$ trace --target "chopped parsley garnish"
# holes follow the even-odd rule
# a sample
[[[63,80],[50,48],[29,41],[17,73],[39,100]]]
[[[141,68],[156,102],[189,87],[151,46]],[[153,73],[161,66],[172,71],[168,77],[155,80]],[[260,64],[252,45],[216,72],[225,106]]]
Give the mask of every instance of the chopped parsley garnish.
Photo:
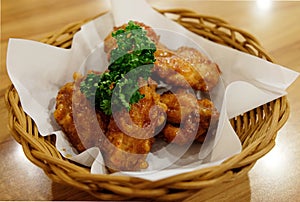
[[[112,33],[112,36],[117,40],[117,48],[113,49],[110,54],[110,63],[107,71],[101,74],[89,73],[85,79],[81,82],[80,87],[81,92],[85,94],[86,98],[98,109],[102,110],[105,114],[110,115],[112,114],[111,106],[117,107],[117,109],[125,108],[130,111],[130,105],[136,103],[145,96],[139,92],[138,79],[133,75],[137,75],[141,78],[146,79],[150,76],[152,67],[155,60],[154,53],[156,49],[155,43],[147,37],[147,31],[132,21],[130,21],[124,29],[120,29]]]

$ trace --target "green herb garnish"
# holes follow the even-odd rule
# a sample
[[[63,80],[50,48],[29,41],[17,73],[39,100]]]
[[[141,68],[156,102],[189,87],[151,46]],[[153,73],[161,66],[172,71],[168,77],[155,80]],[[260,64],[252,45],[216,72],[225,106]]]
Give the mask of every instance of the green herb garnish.
[[[110,64],[107,71],[102,74],[97,74],[91,73],[87,75],[86,79],[81,82],[80,87],[81,92],[84,93],[88,100],[97,108],[101,110],[107,115],[111,115],[112,111],[111,108],[112,104],[117,107],[117,110],[124,108],[130,111],[130,105],[136,103],[145,96],[139,93],[138,79],[135,75],[146,79],[150,76],[152,67],[155,60],[154,53],[156,50],[156,46],[147,36],[147,32],[143,28],[131,21],[130,21],[125,28],[112,33],[112,36],[117,40],[117,48],[111,51],[110,60]]]

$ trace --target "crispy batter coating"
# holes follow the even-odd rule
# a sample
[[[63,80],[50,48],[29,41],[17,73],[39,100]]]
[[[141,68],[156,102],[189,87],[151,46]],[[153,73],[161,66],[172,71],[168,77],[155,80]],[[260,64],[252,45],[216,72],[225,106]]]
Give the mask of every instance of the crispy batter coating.
[[[109,120],[106,115],[99,111],[94,111],[96,110],[91,107],[90,103],[81,92],[79,88],[79,84],[83,77],[76,72],[73,77],[75,81],[67,83],[61,87],[56,98],[56,108],[54,112],[54,117],[55,119],[69,139],[71,143],[76,149],[79,153],[89,148],[95,146],[99,146],[101,141],[104,136],[104,133],[107,127],[108,121]]]
[[[220,72],[217,65],[209,60],[204,56],[197,50],[193,48],[182,47],[175,51],[172,51],[165,48],[158,48],[155,54],[156,61],[155,66],[153,70],[164,82],[174,86],[177,86],[185,88],[192,88],[196,90],[200,90],[206,92],[212,89],[217,84],[219,80],[219,76]]]
[[[217,64],[208,59],[208,58],[195,48],[187,47],[184,46],[179,48],[176,51],[176,53],[190,63],[192,63],[190,64],[196,68],[196,69],[200,74],[204,80],[206,84],[206,89],[205,87],[204,91],[208,91],[215,87],[217,84],[219,80],[221,71],[220,70]]]
[[[155,56],[156,60],[154,64],[153,72],[157,74],[164,82],[173,86],[177,86],[185,88],[192,88],[198,90],[202,90],[204,91],[207,87],[205,82],[201,75],[198,72],[194,66],[193,66],[187,61],[174,52],[170,50],[166,49],[156,49]]]
[[[112,117],[108,126],[107,137],[111,144],[105,144],[104,153],[104,157],[107,168],[108,167],[112,170],[138,170],[147,168],[146,158],[151,149],[157,129],[161,127],[165,123],[166,117],[165,113],[167,106],[160,102],[160,96],[155,91],[156,85],[149,83],[139,88],[139,91],[146,96],[138,102],[132,105],[129,113],[125,109],[119,112],[115,112]]]
[[[168,106],[167,115],[167,120],[168,122],[162,132],[167,142],[171,142],[180,145],[190,143],[196,139],[202,142],[207,131],[210,126],[213,127],[215,126],[219,118],[219,114],[211,100],[205,99],[197,100],[193,94],[184,91],[180,91],[175,94],[171,93],[166,93],[161,96],[161,101]]]

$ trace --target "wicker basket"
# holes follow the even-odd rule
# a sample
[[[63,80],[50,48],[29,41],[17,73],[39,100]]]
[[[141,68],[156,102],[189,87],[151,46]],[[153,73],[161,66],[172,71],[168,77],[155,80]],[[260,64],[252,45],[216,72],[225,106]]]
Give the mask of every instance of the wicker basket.
[[[166,201],[169,200],[179,200],[185,198],[202,189],[222,183],[234,180],[247,174],[257,160],[270,151],[275,144],[276,133],[283,125],[287,120],[290,111],[286,97],[283,97],[252,110],[231,120],[231,124],[238,135],[242,143],[242,152],[232,157],[224,162],[220,165],[198,170],[192,172],[181,174],[154,182],[127,176],[115,176],[99,174],[91,174],[89,168],[84,167],[67,160],[56,149],[53,144],[55,140],[54,136],[42,137],[39,133],[34,121],[23,111],[18,94],[13,85],[7,90],[5,99],[9,110],[9,124],[12,134],[16,141],[22,145],[25,154],[29,160],[44,170],[44,171],[53,181],[73,186],[85,191],[102,200],[116,200],[145,199],[149,198]],[[188,10],[178,9],[170,10],[157,10],[161,13],[167,16],[171,15],[175,21],[193,32],[205,37],[210,40],[239,50],[273,62],[272,58],[266,53],[255,38],[249,34],[232,26],[220,19],[208,16],[204,16]],[[89,19],[73,23],[50,35],[41,41],[45,43],[60,47],[67,48],[71,46],[73,35],[79,30],[81,25],[92,19]]]

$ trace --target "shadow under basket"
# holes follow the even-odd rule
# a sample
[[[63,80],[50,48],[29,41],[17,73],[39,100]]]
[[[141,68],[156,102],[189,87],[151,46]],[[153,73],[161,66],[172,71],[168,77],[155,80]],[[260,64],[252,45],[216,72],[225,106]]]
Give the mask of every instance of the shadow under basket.
[[[44,137],[40,135],[38,130],[33,120],[23,111],[18,94],[13,85],[8,88],[5,98],[9,112],[9,124],[12,134],[16,141],[22,145],[25,154],[30,161],[44,170],[45,174],[54,181],[59,183],[66,184],[81,189],[102,200],[153,199],[167,201],[180,200],[188,197],[200,190],[236,179],[245,176],[254,165],[256,161],[270,151],[275,144],[275,140],[278,130],[284,125],[288,118],[290,112],[289,105],[285,96],[277,99],[245,113],[230,120],[230,121],[242,144],[242,152],[228,159],[219,165],[173,176],[168,178],[153,182],[133,177],[125,176],[116,176],[100,174],[91,174],[90,169],[74,163],[63,157],[58,151],[53,144],[54,140],[53,136]],[[264,50],[256,39],[251,34],[234,27],[222,20],[215,17],[201,15],[192,11],[181,9],[174,9],[170,10],[156,10],[175,21],[189,30],[212,41],[256,56],[272,62],[274,61]],[[41,42],[63,48],[70,48],[74,34],[80,30],[81,25],[93,19],[92,18],[70,24],[42,39]],[[100,17],[103,13],[95,17]]]

